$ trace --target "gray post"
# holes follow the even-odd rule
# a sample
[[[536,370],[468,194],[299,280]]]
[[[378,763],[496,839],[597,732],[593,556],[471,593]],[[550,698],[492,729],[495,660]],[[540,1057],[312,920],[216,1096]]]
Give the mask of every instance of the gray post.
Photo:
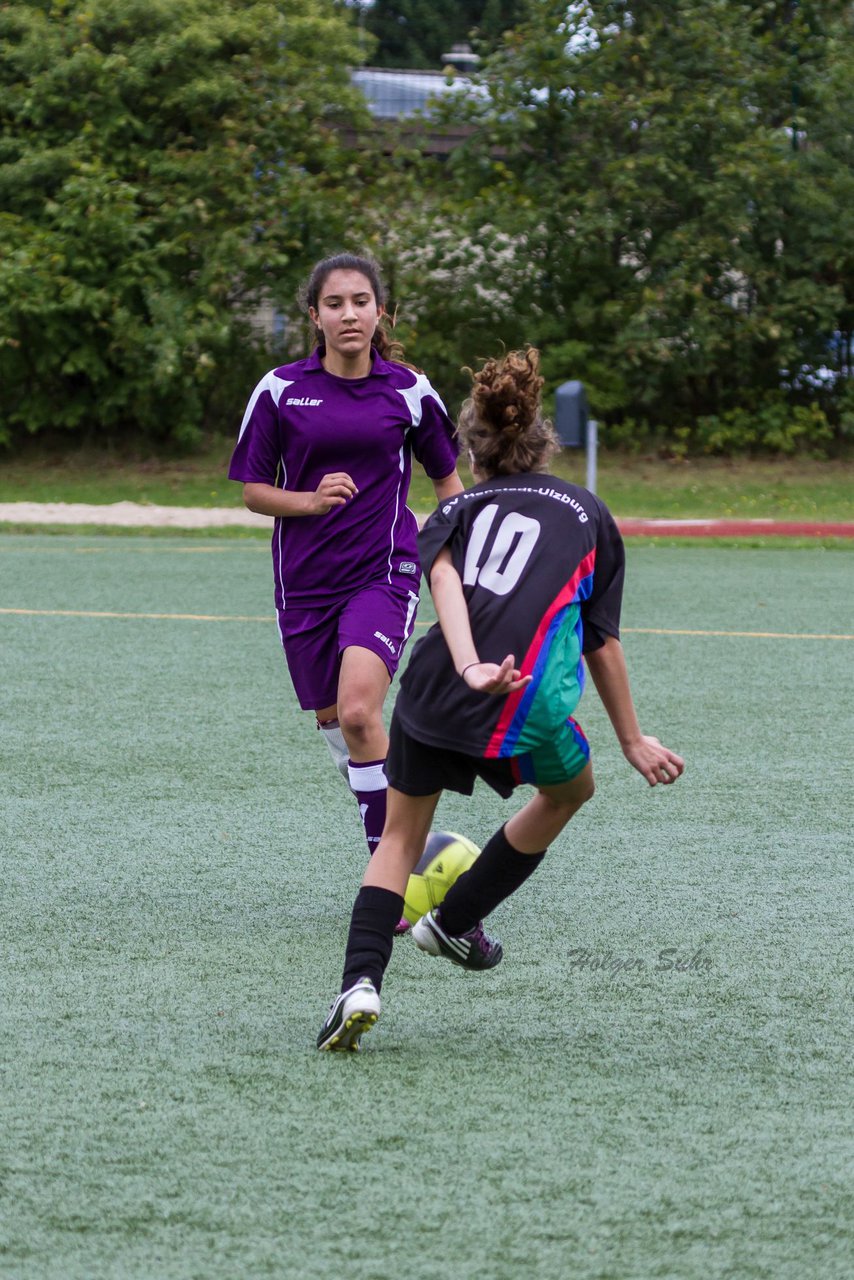
[[[597,421],[588,418],[586,433],[586,487],[592,493],[596,493],[597,473],[597,448],[598,442]]]
[[[583,384],[576,379],[562,383],[555,391],[555,427],[562,447],[569,448],[586,447],[587,475],[586,487],[595,494],[597,478],[597,446],[598,440],[597,423],[589,417],[586,397]]]

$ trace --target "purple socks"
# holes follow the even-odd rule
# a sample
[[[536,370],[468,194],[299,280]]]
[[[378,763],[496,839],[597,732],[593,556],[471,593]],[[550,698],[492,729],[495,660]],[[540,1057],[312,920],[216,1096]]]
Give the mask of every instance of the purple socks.
[[[356,763],[351,760],[348,767],[348,779],[350,787],[357,799],[365,831],[369,852],[373,853],[380,839],[385,825],[387,781],[384,771],[384,760],[360,763]]]

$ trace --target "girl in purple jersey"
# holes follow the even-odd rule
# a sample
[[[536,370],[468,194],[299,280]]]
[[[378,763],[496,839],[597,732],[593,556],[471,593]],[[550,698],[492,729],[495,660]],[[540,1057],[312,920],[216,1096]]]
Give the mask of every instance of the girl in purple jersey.
[[[274,517],[273,556],[276,607],[284,653],[301,707],[313,711],[335,762],[357,798],[371,852],[379,842],[385,820],[386,780],[383,768],[388,742],[382,717],[383,702],[414,624],[419,576],[416,520],[406,505],[413,455],[422,463],[440,501],[461,493],[454,426],[426,376],[396,358],[401,351],[384,329],[385,293],[376,263],[363,257],[343,253],[316,264],[303,294],[315,330],[316,350],[306,359],[272,370],[258,384],[248,404],[228,475],[241,483],[248,509]]]
[[[453,884],[440,907],[416,922],[412,935],[420,949],[470,970],[491,969],[503,958],[502,944],[484,932],[481,920],[524,883],[541,862],[548,847],[595,790],[587,740],[572,714],[581,695],[585,661],[627,759],[651,786],[673,783],[683,772],[684,760],[639,728],[618,631],[624,564],[622,540],[605,505],[593,494],[543,471],[558,446],[553,430],[541,415],[538,353],[531,349],[485,363],[460,417],[459,431],[477,482],[473,488],[440,504],[421,532],[419,547],[439,621],[415,647],[394,708],[386,769],[389,781],[387,824],[353,907],[341,989],[316,1040],[321,1050],[354,1050],[380,1015],[379,993],[408,879],[424,846],[443,789],[470,794],[478,776],[505,798],[521,783],[532,783],[537,793],[490,838],[472,867]]]

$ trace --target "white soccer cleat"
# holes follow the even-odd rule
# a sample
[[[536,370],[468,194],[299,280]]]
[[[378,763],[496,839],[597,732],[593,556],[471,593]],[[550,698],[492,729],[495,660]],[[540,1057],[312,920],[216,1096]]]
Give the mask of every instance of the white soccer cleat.
[[[325,1051],[359,1051],[361,1036],[372,1029],[380,1015],[381,1007],[379,994],[369,978],[363,977],[352,987],[338,996],[331,1005],[329,1014],[317,1038],[317,1049]]]

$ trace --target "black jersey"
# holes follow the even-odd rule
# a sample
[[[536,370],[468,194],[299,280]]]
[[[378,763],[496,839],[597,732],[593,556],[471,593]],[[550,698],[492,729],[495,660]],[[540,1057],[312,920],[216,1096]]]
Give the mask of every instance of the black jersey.
[[[582,653],[598,649],[609,635],[618,638],[624,569],[624,544],[605,503],[587,490],[544,473],[494,477],[445,502],[430,517],[419,536],[419,553],[426,578],[439,551],[447,545],[462,582],[479,659],[499,663],[511,652],[521,673],[534,677],[528,687],[504,697],[473,691],[456,673],[440,627],[436,624],[415,646],[394,709],[407,733],[419,741],[487,758],[520,755],[550,738],[577,706],[583,687]]]

